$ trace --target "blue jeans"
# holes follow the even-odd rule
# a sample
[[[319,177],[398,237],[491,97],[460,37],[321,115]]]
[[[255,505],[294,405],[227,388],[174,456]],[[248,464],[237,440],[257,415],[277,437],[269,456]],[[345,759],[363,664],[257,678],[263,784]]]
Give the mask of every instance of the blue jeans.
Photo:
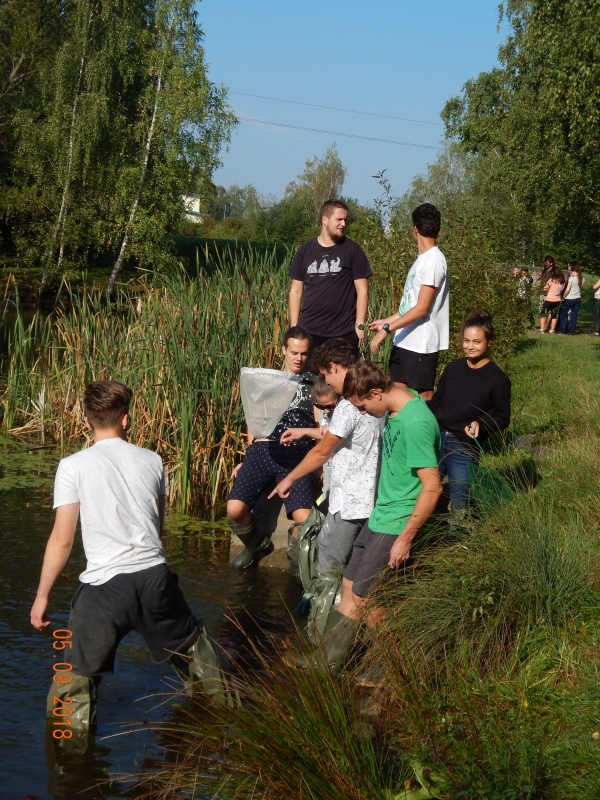
[[[441,476],[448,474],[450,499],[453,511],[468,507],[470,483],[468,468],[468,463],[477,463],[479,459],[477,448],[475,444],[466,444],[460,441],[451,433],[441,430],[441,457],[439,465],[439,471]]]
[[[569,300],[568,296],[563,302],[560,314],[560,334],[567,334],[567,318],[570,310],[571,318],[570,316],[569,334],[573,335],[576,327],[579,309],[581,304],[581,298],[573,299]]]

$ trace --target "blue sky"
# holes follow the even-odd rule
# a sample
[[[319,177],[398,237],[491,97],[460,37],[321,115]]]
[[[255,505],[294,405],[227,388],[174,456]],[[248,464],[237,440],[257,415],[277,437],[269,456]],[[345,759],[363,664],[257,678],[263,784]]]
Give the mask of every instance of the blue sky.
[[[443,0],[373,0],[369,3],[350,0],[340,4],[304,0],[297,2],[266,0],[205,0],[198,4],[199,19],[205,34],[205,49],[212,81],[228,86],[230,104],[239,117],[334,132],[322,133],[241,121],[233,134],[229,151],[222,154],[223,166],[213,178],[224,186],[254,184],[260,193],[281,197],[288,183],[302,172],[306,159],[323,154],[334,141],[348,173],[343,193],[369,205],[379,191],[373,175],[385,167],[395,193],[400,195],[436,155],[436,150],[349,138],[334,133],[343,133],[437,147],[444,138],[439,113],[448,97],[460,92],[463,82],[496,64],[497,49],[507,30],[497,34],[498,0],[462,0],[456,4]],[[417,122],[354,114],[246,96],[256,95],[411,119]]]

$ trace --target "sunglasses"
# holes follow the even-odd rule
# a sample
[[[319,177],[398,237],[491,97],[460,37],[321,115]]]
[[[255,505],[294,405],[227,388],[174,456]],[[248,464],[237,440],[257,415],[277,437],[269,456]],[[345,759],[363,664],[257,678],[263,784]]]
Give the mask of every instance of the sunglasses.
[[[327,411],[333,411],[336,407],[337,403],[325,404],[324,404],[314,401],[313,404],[317,409]]]

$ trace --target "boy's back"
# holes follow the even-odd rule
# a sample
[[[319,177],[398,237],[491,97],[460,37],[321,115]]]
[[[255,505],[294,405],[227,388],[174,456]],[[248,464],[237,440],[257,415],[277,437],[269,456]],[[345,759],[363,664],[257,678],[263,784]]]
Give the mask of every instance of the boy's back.
[[[118,574],[135,572],[166,562],[160,536],[159,497],[165,493],[164,473],[161,459],[157,454],[131,444],[120,438],[111,438],[96,442],[93,446],[62,460],[59,465],[55,481],[54,508],[71,503],[80,503],[82,537],[88,567],[80,576],[81,582],[100,585]]]

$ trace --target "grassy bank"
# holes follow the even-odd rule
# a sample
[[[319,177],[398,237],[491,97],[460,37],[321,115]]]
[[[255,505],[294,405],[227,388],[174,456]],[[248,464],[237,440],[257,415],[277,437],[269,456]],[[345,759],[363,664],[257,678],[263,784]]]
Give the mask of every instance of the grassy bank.
[[[467,521],[463,528],[438,526],[427,543],[423,540],[410,567],[394,575],[380,587],[375,600],[387,608],[387,621],[375,632],[361,634],[368,651],[357,650],[354,667],[338,681],[316,671],[299,672],[283,667],[276,644],[270,654],[254,654],[263,668],[240,678],[247,706],[227,721],[232,727],[211,724],[202,708],[191,712],[185,728],[172,733],[177,765],[163,773],[169,787],[162,795],[155,784],[153,797],[191,796],[193,784],[220,787],[219,797],[412,800],[433,796],[456,800],[526,800],[596,800],[600,783],[600,698],[598,687],[600,660],[600,501],[598,497],[600,438],[600,399],[597,392],[600,342],[583,334],[573,338],[529,335],[509,364],[515,397],[515,430],[538,437],[537,482],[488,519]],[[360,692],[355,686],[354,673],[378,662],[383,666],[381,687]],[[228,754],[220,770],[199,754],[198,741]],[[433,782],[432,795],[422,790],[417,774],[424,783]]]

